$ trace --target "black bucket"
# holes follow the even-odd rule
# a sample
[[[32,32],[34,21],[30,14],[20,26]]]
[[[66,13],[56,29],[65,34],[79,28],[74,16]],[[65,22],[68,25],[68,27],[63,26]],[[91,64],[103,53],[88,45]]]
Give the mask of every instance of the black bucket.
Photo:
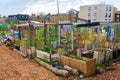
[[[113,59],[116,59],[120,58],[120,49],[113,49]]]

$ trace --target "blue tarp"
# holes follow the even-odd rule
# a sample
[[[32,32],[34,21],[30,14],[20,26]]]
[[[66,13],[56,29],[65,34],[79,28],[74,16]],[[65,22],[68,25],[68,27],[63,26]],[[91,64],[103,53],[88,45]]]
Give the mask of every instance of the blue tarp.
[[[12,33],[15,35],[19,35],[19,32],[15,31]]]
[[[19,36],[19,32],[18,31],[14,31],[13,33],[15,36]],[[23,34],[21,32],[20,35],[21,39],[23,36]]]
[[[0,24],[0,27],[4,26],[2,25],[4,24]]]

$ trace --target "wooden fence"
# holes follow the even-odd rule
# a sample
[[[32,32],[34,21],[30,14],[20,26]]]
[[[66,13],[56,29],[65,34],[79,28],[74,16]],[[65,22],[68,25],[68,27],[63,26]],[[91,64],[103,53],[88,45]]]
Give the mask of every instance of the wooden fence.
[[[73,59],[69,57],[64,56],[60,56],[60,62],[62,65],[66,65],[71,67],[74,68],[78,69],[79,70],[85,74],[87,76],[89,76],[95,73],[96,69],[96,59],[90,59],[86,61],[79,60]]]

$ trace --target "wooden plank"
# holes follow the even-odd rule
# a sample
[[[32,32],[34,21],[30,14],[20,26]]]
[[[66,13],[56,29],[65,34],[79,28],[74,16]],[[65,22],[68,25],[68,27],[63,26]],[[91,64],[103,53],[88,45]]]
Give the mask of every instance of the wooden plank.
[[[94,74],[96,69],[96,59],[91,59],[87,61],[82,61],[74,59],[67,57],[63,56],[65,57],[61,56],[60,58],[60,62],[62,65],[66,65],[71,67],[74,68],[75,68],[81,71],[87,76]],[[64,64],[64,62],[65,62],[65,63]]]

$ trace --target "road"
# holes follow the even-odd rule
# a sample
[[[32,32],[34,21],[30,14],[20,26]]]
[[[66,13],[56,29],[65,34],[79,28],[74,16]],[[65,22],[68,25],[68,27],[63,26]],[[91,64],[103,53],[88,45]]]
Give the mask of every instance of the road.
[[[57,76],[48,70],[40,66],[29,60],[24,58],[14,51],[11,50],[7,47],[3,45],[4,46],[0,46],[0,80],[62,80],[62,78],[58,76]]]

